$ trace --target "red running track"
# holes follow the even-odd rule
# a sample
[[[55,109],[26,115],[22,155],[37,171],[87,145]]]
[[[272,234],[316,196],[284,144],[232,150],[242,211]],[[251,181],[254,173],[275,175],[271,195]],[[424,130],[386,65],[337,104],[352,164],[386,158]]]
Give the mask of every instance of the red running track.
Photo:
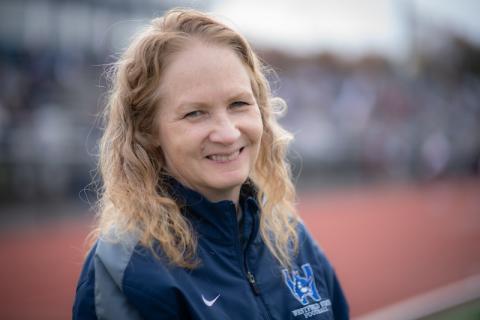
[[[351,306],[352,315],[360,315],[405,299],[471,276],[480,274],[480,181],[427,184],[423,186],[404,186],[378,187],[365,190],[361,189],[320,197],[314,194],[302,198],[300,210],[306,223],[336,268]]]
[[[304,194],[301,198],[299,209],[304,220],[335,266],[351,305],[352,316],[360,315],[404,299],[470,276],[480,273],[480,180],[456,182],[443,182],[420,186],[399,186],[358,188],[337,192]],[[88,219],[75,219],[10,232],[0,235],[0,282],[2,286],[0,294],[0,319],[8,320],[17,319],[69,319],[77,279],[84,255],[83,241],[88,231]]]

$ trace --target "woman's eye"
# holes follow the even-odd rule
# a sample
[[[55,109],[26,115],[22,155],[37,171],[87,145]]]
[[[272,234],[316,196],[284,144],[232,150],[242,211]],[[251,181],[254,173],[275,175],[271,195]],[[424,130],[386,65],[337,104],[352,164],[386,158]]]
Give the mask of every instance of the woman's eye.
[[[197,110],[189,112],[184,115],[184,118],[195,118],[200,116],[203,115],[203,112],[199,110]]]
[[[241,107],[247,105],[248,105],[248,103],[243,101],[236,101],[232,103],[231,106],[237,108],[237,107]]]

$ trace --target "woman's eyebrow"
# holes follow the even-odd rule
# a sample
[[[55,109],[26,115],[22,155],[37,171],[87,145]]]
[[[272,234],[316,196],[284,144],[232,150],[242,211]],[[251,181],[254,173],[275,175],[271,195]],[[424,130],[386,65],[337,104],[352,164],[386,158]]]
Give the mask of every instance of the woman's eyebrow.
[[[251,99],[253,98],[253,94],[251,92],[247,91],[242,91],[235,94],[231,95],[232,96],[228,99],[229,101],[237,99]]]
[[[195,106],[196,107],[204,107],[208,104],[204,102],[199,100],[183,100],[185,101],[181,101],[174,109],[181,112],[189,109]]]

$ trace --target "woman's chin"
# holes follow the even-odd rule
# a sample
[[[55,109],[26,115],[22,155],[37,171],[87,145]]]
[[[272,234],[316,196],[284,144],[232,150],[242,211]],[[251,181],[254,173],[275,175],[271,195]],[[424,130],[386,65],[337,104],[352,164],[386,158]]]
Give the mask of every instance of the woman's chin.
[[[241,185],[245,182],[247,178],[243,176],[242,177],[238,177],[230,179],[223,179],[216,181],[211,184],[214,190],[215,189],[220,191],[227,191],[227,192],[234,189],[240,189]]]
[[[242,175],[234,177],[223,177],[217,180],[211,180],[207,185],[208,189],[210,189],[211,196],[213,196],[218,200],[234,199],[238,197],[242,184],[247,180],[248,176]]]

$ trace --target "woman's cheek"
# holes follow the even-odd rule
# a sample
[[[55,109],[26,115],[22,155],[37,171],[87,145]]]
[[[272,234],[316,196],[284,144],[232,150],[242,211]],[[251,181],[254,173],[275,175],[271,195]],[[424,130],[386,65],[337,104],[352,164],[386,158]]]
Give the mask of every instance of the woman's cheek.
[[[259,142],[262,134],[263,132],[263,124],[260,111],[257,106],[257,108],[253,109],[248,115],[246,120],[246,124],[250,128],[248,129],[251,134],[251,139]]]

